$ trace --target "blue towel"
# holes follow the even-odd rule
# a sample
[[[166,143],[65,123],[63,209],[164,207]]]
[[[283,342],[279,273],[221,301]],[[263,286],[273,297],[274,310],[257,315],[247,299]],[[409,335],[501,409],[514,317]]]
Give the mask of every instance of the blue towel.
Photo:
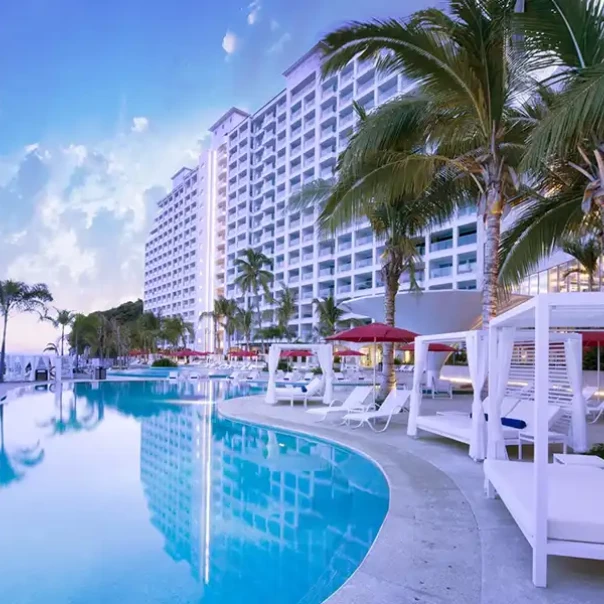
[[[306,393],[307,391],[307,387],[303,385],[302,387],[301,385],[301,389],[303,393]]]
[[[516,419],[512,418],[503,417],[501,420],[501,424],[504,426],[513,428],[518,429],[523,429],[527,427],[527,423],[523,420]],[[488,415],[486,412],[484,415],[486,421],[488,421]],[[471,413],[469,417],[472,417]]]

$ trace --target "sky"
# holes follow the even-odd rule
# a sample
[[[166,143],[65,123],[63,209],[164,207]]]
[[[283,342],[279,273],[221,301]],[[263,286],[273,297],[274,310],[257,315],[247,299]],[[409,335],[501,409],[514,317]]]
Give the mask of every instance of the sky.
[[[284,87],[282,72],[330,30],[350,20],[405,16],[423,5],[425,0],[223,0],[217,4],[204,0],[105,0],[101,2],[77,0],[2,0],[0,8],[0,278],[47,283],[54,296],[54,306],[81,312],[104,309],[142,296],[144,241],[155,212],[155,202],[165,194],[172,174],[184,165],[194,165],[209,126],[232,105],[253,112]],[[35,317],[18,316],[9,321],[8,351],[37,352],[59,336],[49,324],[40,324]]]

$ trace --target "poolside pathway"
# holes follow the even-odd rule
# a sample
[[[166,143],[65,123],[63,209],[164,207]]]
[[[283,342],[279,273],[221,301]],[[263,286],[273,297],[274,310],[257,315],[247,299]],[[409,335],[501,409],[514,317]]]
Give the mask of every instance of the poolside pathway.
[[[328,600],[330,604],[392,603],[459,604],[602,604],[604,600],[604,562],[549,557],[549,588],[536,589],[531,583],[531,549],[502,503],[484,498],[482,466],[468,458],[466,446],[432,436],[412,440],[405,435],[406,416],[400,415],[386,433],[376,434],[367,429],[353,430],[326,422],[318,423],[299,406],[267,406],[261,397],[246,397],[219,403],[219,411],[227,416],[325,437],[364,452],[380,464],[387,476],[391,487],[390,509],[383,527],[368,556],[348,582]],[[426,401],[427,406],[437,404],[439,408],[459,405],[459,400],[449,401]]]

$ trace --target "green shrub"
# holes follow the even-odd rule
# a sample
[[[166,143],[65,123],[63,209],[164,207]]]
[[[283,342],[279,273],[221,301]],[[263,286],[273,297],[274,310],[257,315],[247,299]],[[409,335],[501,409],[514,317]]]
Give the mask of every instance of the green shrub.
[[[593,445],[591,449],[587,452],[588,455],[592,455],[597,456],[603,459],[604,459],[604,443],[600,443]]]
[[[335,356],[334,359],[334,365],[339,365],[341,362],[341,357],[337,356]]]
[[[322,375],[323,373],[321,368],[319,367],[314,367],[312,370],[313,375]]]
[[[157,359],[152,363],[152,367],[168,367],[173,368],[177,367],[177,363],[171,360],[172,359],[165,358],[161,357],[163,358]]]
[[[284,359],[280,359],[278,363],[277,369],[281,371],[288,372],[290,372],[292,368],[290,364]]]
[[[395,366],[399,366],[403,365],[403,361],[399,357],[395,357],[393,361],[393,362]]]

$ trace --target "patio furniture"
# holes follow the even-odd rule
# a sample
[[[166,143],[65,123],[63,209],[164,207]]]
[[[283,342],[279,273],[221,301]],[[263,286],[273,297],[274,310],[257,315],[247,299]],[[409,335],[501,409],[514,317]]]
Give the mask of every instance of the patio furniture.
[[[565,465],[572,465],[589,466],[604,469],[604,459],[601,458],[595,455],[567,454],[554,454],[553,459],[554,463]]]
[[[308,385],[300,387],[294,387],[276,388],[276,395],[277,401],[289,401],[291,406],[293,406],[295,401],[302,401],[305,407],[307,407],[308,402],[322,402],[323,398],[321,391],[323,387],[323,381],[321,377],[315,377]]]
[[[349,394],[346,399],[342,402],[335,398],[328,407],[311,409],[306,412],[313,415],[321,416],[319,421],[323,421],[328,415],[336,413],[347,413],[353,410],[366,410],[373,405],[373,401],[367,405],[366,400],[372,393],[372,386],[356,386]],[[338,402],[342,403],[339,405],[334,405]]]
[[[394,415],[401,412],[409,400],[411,394],[411,390],[392,390],[377,410],[373,410],[347,413],[342,420],[349,424],[352,422],[358,422],[358,425],[351,427],[358,428],[366,424],[375,432],[382,432],[387,429]],[[386,419],[385,425],[380,429],[375,428],[375,423],[381,419]]]

